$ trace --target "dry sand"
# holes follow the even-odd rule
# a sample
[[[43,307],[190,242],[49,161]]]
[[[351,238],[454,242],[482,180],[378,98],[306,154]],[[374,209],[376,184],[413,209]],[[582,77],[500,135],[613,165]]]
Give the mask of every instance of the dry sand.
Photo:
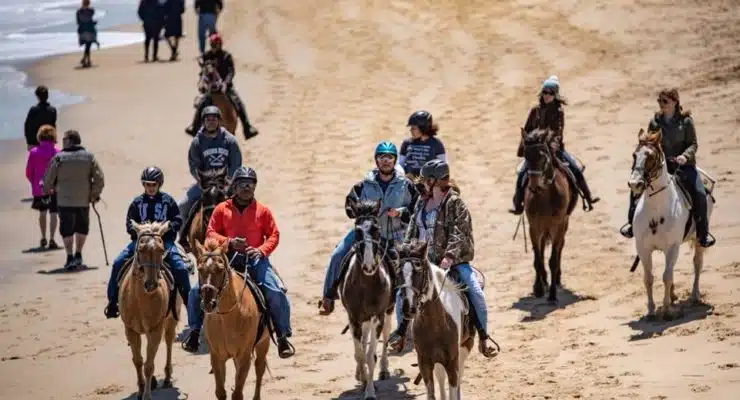
[[[239,135],[246,162],[260,173],[259,199],[272,207],[283,235],[273,261],[289,285],[297,356],[281,361],[272,349],[264,399],[357,399],[350,337],[339,334],[347,319],[341,307],[328,319],[317,316],[315,306],[329,253],[349,225],[342,208],[345,193],[372,163],[372,148],[381,139],[403,140],[407,115],[416,108],[429,109],[440,123],[453,168],[475,220],[476,263],[488,276],[489,327],[504,348],[498,359],[486,362],[477,352],[469,359],[463,389],[467,399],[734,399],[740,390],[740,288],[740,219],[736,175],[740,116],[740,11],[735,0],[511,1],[470,0],[404,1],[317,0],[308,2],[262,1],[230,3],[221,21],[226,43],[238,65],[237,85],[261,135],[246,143]],[[60,266],[62,253],[21,254],[39,240],[34,215],[20,199],[29,192],[22,175],[24,156],[3,157],[2,252],[0,399],[128,399],[135,389],[135,376],[120,320],[104,320],[106,268],[95,224],[86,251],[87,263],[100,269],[77,274],[43,275],[35,272]],[[140,45],[94,53],[95,69],[73,70],[78,54],[43,61],[31,70],[37,82],[90,97],[86,104],[62,109],[60,127],[79,129],[85,145],[98,156],[106,174],[103,219],[111,260],[126,243],[123,218],[130,199],[139,193],[138,175],[145,165],[155,163],[166,171],[165,190],[179,198],[190,181],[185,156],[190,139],[181,131],[191,117],[196,78],[194,21],[189,10],[182,62],[143,66]],[[719,242],[707,255],[702,287],[708,307],[685,308],[683,318],[670,323],[644,323],[645,298],[640,271],[628,273],[634,246],[616,233],[626,216],[626,183],[635,136],[654,112],[656,90],[665,85],[679,86],[684,103],[694,111],[699,138],[699,164],[719,178],[712,229]],[[564,254],[562,305],[555,310],[527,297],[533,280],[532,253],[524,253],[522,239],[510,240],[517,220],[504,211],[510,205],[518,130],[543,78],[556,73],[568,98],[566,141],[568,148],[585,162],[587,179],[602,201],[592,213],[574,212]],[[190,355],[177,348],[174,357],[178,398],[203,399],[214,398],[208,355]],[[381,399],[422,397],[423,387],[412,385],[414,355],[390,360],[399,377],[379,384]],[[689,249],[684,247],[675,273],[680,299],[686,299],[692,278]],[[176,390],[157,391],[157,399],[178,399]],[[658,262],[656,293],[662,293],[662,262]],[[163,354],[160,350],[156,373],[161,376]]]

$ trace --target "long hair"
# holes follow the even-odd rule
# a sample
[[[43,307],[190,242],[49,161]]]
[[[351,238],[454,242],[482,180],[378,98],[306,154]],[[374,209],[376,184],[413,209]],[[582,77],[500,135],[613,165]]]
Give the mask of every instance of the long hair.
[[[680,96],[677,88],[665,88],[660,91],[658,95],[658,99],[666,98],[672,100],[676,102],[675,111],[675,115],[681,118],[691,117],[691,111],[687,109],[685,111],[683,108],[680,101]],[[662,110],[658,110],[658,114],[662,115]]]

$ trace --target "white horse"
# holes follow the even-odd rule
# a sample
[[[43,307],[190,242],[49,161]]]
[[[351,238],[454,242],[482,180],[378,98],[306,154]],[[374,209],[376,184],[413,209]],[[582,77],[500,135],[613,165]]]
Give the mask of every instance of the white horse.
[[[461,382],[465,363],[474,344],[475,330],[472,319],[468,317],[469,309],[462,286],[446,275],[448,271],[429,262],[427,258],[427,242],[413,240],[398,247],[402,274],[402,310],[405,318],[413,320],[412,327],[420,374],[425,383],[428,400],[435,400],[434,381],[436,376],[442,400],[458,400],[461,396]],[[450,386],[445,392],[445,381]],[[415,383],[419,381],[418,376]]]
[[[634,195],[639,195],[632,224],[638,256],[633,265],[632,271],[641,259],[644,269],[644,283],[647,294],[648,317],[653,317],[655,313],[655,304],[653,298],[653,290],[652,253],[657,250],[665,254],[665,266],[663,278],[665,292],[663,302],[664,318],[669,319],[673,317],[671,306],[676,299],[673,273],[679,254],[681,243],[691,242],[694,249],[694,279],[691,300],[696,303],[700,302],[699,280],[703,264],[704,248],[696,243],[696,224],[692,221],[689,232],[684,236],[686,226],[691,215],[688,200],[678,187],[674,177],[668,173],[664,154],[661,146],[662,134],[660,130],[646,132],[641,128],[638,134],[639,143],[634,153],[634,163],[628,184]],[[711,215],[713,208],[713,199],[708,192],[707,207],[707,220]],[[713,180],[707,177],[713,185]]]

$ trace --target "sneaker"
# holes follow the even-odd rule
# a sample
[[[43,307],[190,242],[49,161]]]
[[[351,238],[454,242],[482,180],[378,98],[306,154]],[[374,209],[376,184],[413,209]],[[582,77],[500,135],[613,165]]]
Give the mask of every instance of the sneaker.
[[[81,254],[82,253],[76,252],[73,258],[74,260],[74,262],[77,267],[85,265],[83,263],[82,257]]]
[[[67,270],[71,270],[75,268],[76,266],[74,256],[68,253],[66,261],[64,265],[64,269]]]
[[[49,242],[48,247],[50,250],[55,250],[60,248],[58,244],[53,240],[55,239],[51,239]]]
[[[44,248],[47,246],[48,242],[46,238],[42,238],[40,241],[40,243],[39,248],[43,249]]]

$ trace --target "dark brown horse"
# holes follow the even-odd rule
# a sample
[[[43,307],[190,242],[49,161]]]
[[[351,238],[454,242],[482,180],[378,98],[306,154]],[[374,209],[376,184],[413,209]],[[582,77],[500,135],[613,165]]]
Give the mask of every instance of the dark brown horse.
[[[532,291],[536,297],[542,297],[548,285],[544,254],[547,245],[551,244],[551,254],[549,260],[551,279],[548,300],[557,303],[557,289],[561,284],[561,257],[569,222],[569,217],[577,202],[577,192],[569,180],[564,167],[556,157],[558,138],[554,131],[547,129],[536,129],[528,133],[522,129],[524,156],[527,163],[528,184],[526,190],[524,204],[530,232],[534,257],[535,280]]]
[[[235,131],[238,122],[236,109],[229,99],[223,88],[224,81],[217,71],[215,63],[210,60],[203,62],[199,58],[199,63],[201,67],[201,78],[199,82],[199,87],[210,99],[211,103],[219,108],[222,114],[222,126],[228,131],[233,134]]]
[[[188,231],[188,239],[189,249],[193,252],[195,248],[195,241],[204,242],[205,240],[206,229],[214,208],[219,203],[226,200],[228,187],[227,176],[227,167],[203,171],[197,170],[201,192],[200,206],[193,216]]]

